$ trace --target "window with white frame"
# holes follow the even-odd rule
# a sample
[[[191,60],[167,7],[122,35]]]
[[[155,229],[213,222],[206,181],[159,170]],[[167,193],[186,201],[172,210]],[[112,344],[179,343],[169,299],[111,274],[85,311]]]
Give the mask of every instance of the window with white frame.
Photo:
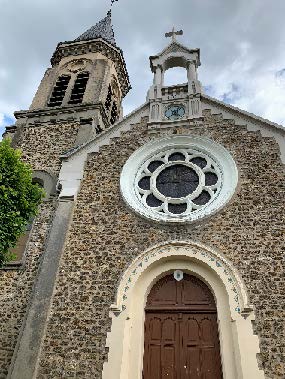
[[[159,221],[170,222],[191,222],[204,217],[213,213],[225,205],[234,192],[237,184],[238,175],[236,166],[230,154],[220,145],[208,139],[194,136],[173,136],[152,141],[136,151],[129,159],[124,166],[121,177],[121,191],[124,198],[131,208],[143,216]]]

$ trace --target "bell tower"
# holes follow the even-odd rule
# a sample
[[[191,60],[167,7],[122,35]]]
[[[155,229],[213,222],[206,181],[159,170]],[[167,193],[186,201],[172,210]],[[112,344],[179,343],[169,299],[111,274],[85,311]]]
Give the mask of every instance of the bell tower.
[[[149,122],[150,126],[158,124],[168,124],[174,121],[190,119],[196,119],[202,117],[201,108],[201,84],[198,79],[197,70],[200,65],[200,48],[190,49],[177,42],[176,36],[184,34],[182,30],[177,32],[174,29],[170,32],[165,34],[166,37],[171,37],[171,42],[162,52],[157,55],[150,57],[150,66],[154,76],[153,83],[148,93],[148,98],[150,102],[150,111]],[[187,71],[187,83],[179,84],[172,86],[164,86],[164,75],[167,70],[174,67],[184,67]]]
[[[62,122],[71,121],[80,123],[76,142],[76,146],[92,138],[103,130],[111,126],[122,117],[122,100],[130,88],[129,79],[122,51],[116,44],[111,21],[111,10],[104,18],[73,41],[59,42],[51,59],[51,68],[48,68],[35,95],[29,110],[16,112],[15,116],[20,123],[47,122]]]

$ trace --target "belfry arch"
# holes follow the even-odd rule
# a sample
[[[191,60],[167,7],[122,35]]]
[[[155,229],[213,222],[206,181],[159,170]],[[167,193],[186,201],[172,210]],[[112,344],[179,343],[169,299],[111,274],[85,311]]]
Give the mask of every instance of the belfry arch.
[[[164,103],[171,99],[180,97],[181,93],[187,94],[186,96],[188,104],[184,118],[190,119],[199,118],[202,116],[201,109],[201,97],[202,89],[201,84],[198,78],[197,70],[200,65],[200,50],[195,48],[193,49],[189,49],[173,39],[169,46],[166,47],[162,52],[157,55],[150,57],[150,66],[153,73],[153,83],[148,92],[148,98],[151,107],[150,122],[154,123],[166,121],[164,115]],[[165,72],[170,69],[179,67],[184,68],[187,73],[187,83],[181,87],[181,84],[176,83],[176,88],[169,88],[164,82]],[[174,87],[172,82],[170,87]]]
[[[187,83],[187,70],[183,67],[176,66],[171,68],[170,68],[164,72],[164,86],[175,86],[178,84],[183,84]]]
[[[217,309],[217,320],[220,345],[220,350],[223,378],[228,379],[264,379],[264,372],[258,368],[257,356],[259,349],[258,337],[253,334],[252,323],[254,316],[252,308],[248,303],[248,298],[244,285],[237,272],[221,254],[203,245],[190,242],[179,242],[173,241],[150,249],[138,256],[125,272],[119,285],[115,304],[111,306],[112,327],[107,339],[106,345],[109,350],[108,361],[104,364],[103,379],[109,378],[116,373],[118,379],[142,379],[143,366],[145,309],[148,295],[156,282],[167,275],[173,275],[174,271],[179,270],[188,275],[193,276],[207,285],[214,297]]]

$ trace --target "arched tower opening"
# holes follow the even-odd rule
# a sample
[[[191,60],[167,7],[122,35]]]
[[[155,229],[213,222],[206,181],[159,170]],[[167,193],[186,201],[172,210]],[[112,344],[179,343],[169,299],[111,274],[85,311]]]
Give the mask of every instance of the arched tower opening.
[[[181,67],[172,67],[165,71],[164,76],[164,80],[163,82],[164,86],[174,86],[178,84],[187,84],[188,79],[187,76],[187,71],[185,68]]]
[[[79,126],[75,145],[79,145],[91,139],[117,122],[122,117],[122,100],[131,87],[122,51],[117,45],[115,39],[111,21],[111,10],[105,17],[73,41],[59,42],[51,59],[52,68],[48,68],[29,109],[32,112],[36,110],[44,115],[46,121],[52,120],[52,122],[71,120],[71,116]],[[110,108],[108,106],[110,97],[112,97]]]
[[[192,119],[202,117],[201,108],[201,85],[198,79],[197,70],[200,63],[200,49],[189,49],[178,42],[173,38],[172,42],[159,54],[150,57],[150,63],[151,69],[154,75],[153,80],[153,84],[148,93],[148,98],[150,102],[150,115],[149,122],[154,124],[164,122],[171,121],[171,114],[176,114],[178,110],[177,106],[182,109],[180,118],[185,119]],[[174,31],[169,34],[176,34]],[[179,100],[180,104],[177,103]]]

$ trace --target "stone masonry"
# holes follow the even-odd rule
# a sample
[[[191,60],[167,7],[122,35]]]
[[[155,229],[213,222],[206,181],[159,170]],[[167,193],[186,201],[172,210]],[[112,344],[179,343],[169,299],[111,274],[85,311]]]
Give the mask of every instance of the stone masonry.
[[[221,115],[213,115],[205,110],[202,125],[173,129],[166,132],[206,136],[223,145],[232,155],[239,169],[239,187],[231,202],[217,214],[197,224],[168,226],[150,222],[138,216],[129,209],[120,196],[119,180],[123,165],[134,151],[152,138],[157,138],[161,134],[152,135],[148,134],[146,118],[134,126],[132,130],[115,139],[107,146],[102,147],[98,153],[90,154],[86,166],[81,188],[77,198],[72,222],[61,261],[49,319],[40,359],[37,379],[56,378],[101,378],[103,364],[108,358],[108,352],[105,347],[107,333],[111,328],[109,315],[110,307],[114,300],[118,283],[124,271],[137,256],[149,247],[168,240],[190,240],[200,242],[218,249],[229,259],[242,276],[249,292],[250,301],[254,306],[256,318],[253,326],[260,339],[260,365],[264,370],[267,379],[285,378],[285,295],[285,266],[284,209],[281,205],[285,198],[284,167],[281,162],[279,148],[274,139],[262,137],[259,132],[248,132],[245,126],[236,126],[233,120],[224,120]]]
[[[155,79],[147,97],[147,103],[121,120],[121,101],[131,87],[122,51],[115,45],[110,11],[104,19],[74,41],[59,43],[51,60],[52,68],[48,69],[29,110],[16,112],[17,124],[7,128],[7,134],[14,135],[13,144],[22,150],[24,160],[31,164],[33,171],[40,170],[54,181],[53,194],[42,203],[32,229],[21,264],[8,265],[0,270],[0,378],[27,379],[102,379],[103,364],[108,360],[107,334],[111,329],[110,307],[114,302],[118,285],[125,271],[136,258],[147,249],[167,241],[190,241],[204,244],[221,252],[239,273],[244,281],[255,316],[253,331],[258,335],[260,344],[259,365],[264,371],[266,379],[285,379],[285,233],[284,223],[285,173],[279,152],[285,147],[282,127],[202,95],[197,73],[200,57],[200,49],[189,49],[174,41],[157,56],[150,57]],[[152,139],[159,138],[165,134],[188,134],[207,137],[224,146],[235,160],[239,173],[239,184],[231,201],[217,213],[192,224],[162,224],[142,218],[127,206],[120,193],[120,177],[124,164],[134,151]],[[178,65],[188,70],[188,83],[174,87],[164,87],[163,71]],[[169,118],[165,112],[172,105],[181,103],[188,114],[178,120]],[[58,78],[67,74],[70,78],[65,89],[63,85],[53,94]],[[75,86],[81,72],[88,72],[88,80],[80,90]],[[75,167],[72,155],[66,154],[62,164],[60,156],[73,150],[80,154]],[[73,91],[78,97],[78,103],[70,101]],[[49,101],[52,96],[59,101],[54,107]],[[89,154],[86,159],[85,151],[98,151]],[[239,124],[248,121],[248,126]],[[80,183],[84,165],[84,176]],[[59,184],[55,193],[57,179]]]
[[[44,201],[40,207],[38,214],[34,222],[31,234],[26,248],[25,257],[22,265],[16,269],[10,269],[9,265],[4,269],[0,271],[0,355],[0,379],[6,378],[13,353],[31,295],[34,283],[45,247],[46,240],[52,221],[57,202],[55,198],[51,198],[47,201]],[[58,176],[60,165],[60,155],[70,149],[74,144],[78,129],[78,125],[74,124],[55,124],[53,125],[30,126],[22,129],[17,142],[17,147],[21,148],[23,159],[30,164],[34,170],[45,170]]]

